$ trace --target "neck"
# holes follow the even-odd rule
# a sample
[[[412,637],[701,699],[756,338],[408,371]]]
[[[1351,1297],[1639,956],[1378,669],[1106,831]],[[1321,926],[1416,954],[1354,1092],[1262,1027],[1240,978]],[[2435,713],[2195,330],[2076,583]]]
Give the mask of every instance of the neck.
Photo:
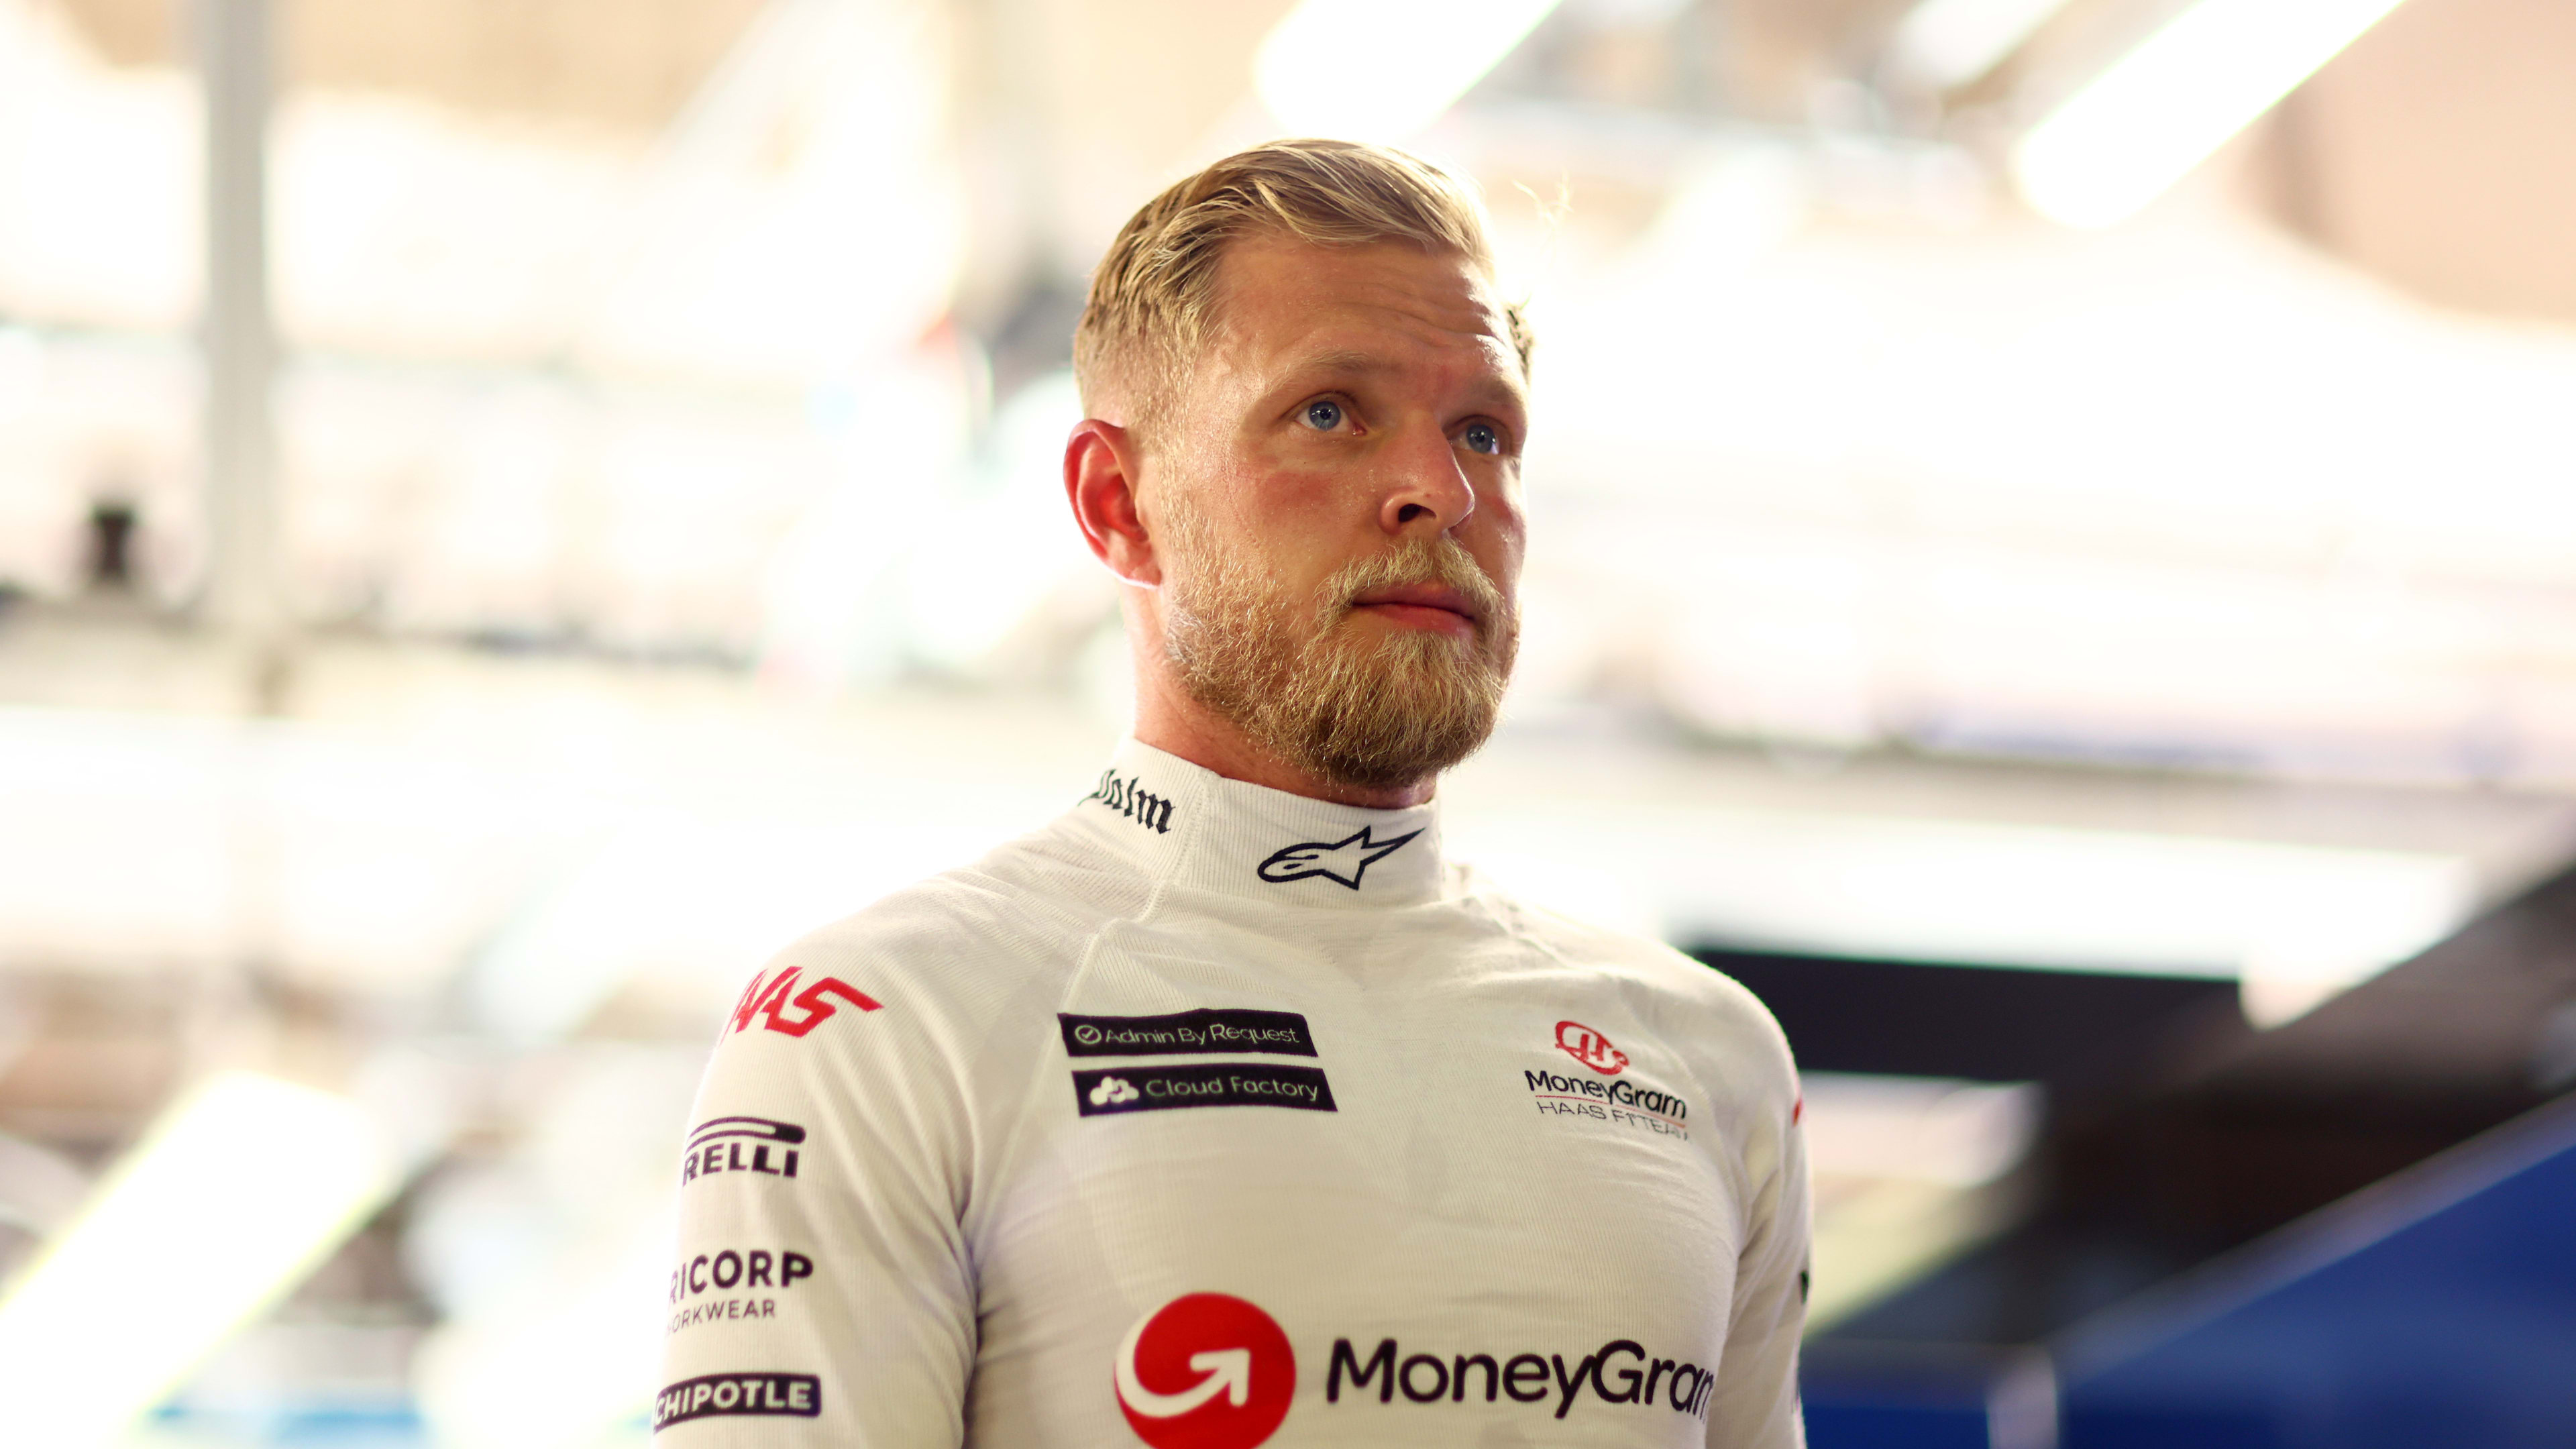
[[[1182,690],[1164,669],[1139,667],[1135,739],[1228,779],[1338,804],[1375,809],[1403,809],[1427,803],[1435,793],[1436,775],[1389,787],[1353,786],[1329,780],[1293,765]]]

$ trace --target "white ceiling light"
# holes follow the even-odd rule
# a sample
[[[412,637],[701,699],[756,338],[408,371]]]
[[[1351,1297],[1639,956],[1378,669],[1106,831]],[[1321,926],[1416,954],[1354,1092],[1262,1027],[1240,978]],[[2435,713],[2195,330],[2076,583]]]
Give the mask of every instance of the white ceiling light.
[[[1502,773],[1489,763],[1446,788],[1448,837],[1459,853],[1535,899],[1594,919],[1658,931],[1669,941],[1866,958],[2225,978],[2254,974],[2319,981],[2338,991],[2421,951],[2459,927],[2478,904],[2476,873],[2465,858],[2432,852],[2331,848],[2263,841],[1971,821],[1657,803],[1638,791],[1585,800],[1550,798],[1553,783]]]
[[[2392,10],[2401,0],[2202,0],[2108,69],[2022,138],[2012,159],[2014,173],[2025,198],[2041,213],[2069,225],[2100,226],[2116,223],[2144,207]]]
[[[183,1099],[134,1150],[93,1202],[0,1301],[0,1401],[9,1404],[11,1441],[70,1449],[105,1443],[171,1391],[208,1352],[302,1279],[396,1189],[400,1171],[370,1117],[346,1098],[273,1078],[235,1071],[215,1077]]]
[[[1903,17],[1892,42],[1896,64],[1910,77],[1943,91],[1981,77],[2029,39],[2047,20],[2063,8],[2067,0],[1923,0]]]
[[[1373,141],[1399,141],[1435,119],[1499,62],[1554,10],[1559,0],[1304,0],[1268,34],[1255,60],[1257,95],[1272,115],[1291,133]]]

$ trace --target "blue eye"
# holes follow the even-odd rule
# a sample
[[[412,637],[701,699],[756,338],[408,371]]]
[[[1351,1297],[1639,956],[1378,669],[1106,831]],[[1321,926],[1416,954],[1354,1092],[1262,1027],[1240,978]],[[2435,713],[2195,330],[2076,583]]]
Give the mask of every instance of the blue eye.
[[[1321,399],[1309,403],[1304,410],[1304,422],[1319,431],[1331,432],[1339,427],[1344,418],[1344,410],[1338,402],[1327,399]]]
[[[1500,453],[1503,445],[1499,430],[1492,425],[1484,423],[1474,423],[1467,426],[1460,435],[1462,441],[1469,450],[1481,454],[1491,455]]]

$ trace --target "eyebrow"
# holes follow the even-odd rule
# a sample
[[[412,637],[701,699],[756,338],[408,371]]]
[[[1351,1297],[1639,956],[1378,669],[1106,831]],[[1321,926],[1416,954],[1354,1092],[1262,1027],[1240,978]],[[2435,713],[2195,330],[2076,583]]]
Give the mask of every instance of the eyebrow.
[[[1304,358],[1280,374],[1280,387],[1324,375],[1341,376],[1381,376],[1401,371],[1401,365],[1377,354],[1355,349],[1336,349]],[[1475,391],[1518,412],[1527,412],[1529,400],[1525,386],[1498,374],[1487,374],[1476,380]]]

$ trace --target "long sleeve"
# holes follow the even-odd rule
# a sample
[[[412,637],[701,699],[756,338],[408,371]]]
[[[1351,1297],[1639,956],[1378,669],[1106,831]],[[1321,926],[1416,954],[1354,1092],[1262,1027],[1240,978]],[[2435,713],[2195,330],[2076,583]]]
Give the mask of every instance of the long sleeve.
[[[1709,1410],[1706,1443],[1714,1449],[1802,1449],[1804,1436],[1797,1376],[1799,1345],[1804,1326],[1810,1242],[1810,1189],[1803,1135],[1795,1106],[1778,1126],[1776,1162],[1756,1199],[1753,1231],[1739,1259],[1727,1340]]]
[[[822,966],[779,966],[752,981],[718,1045],[701,1089],[683,1162],[678,1257],[672,1273],[662,1387],[653,1410],[657,1441],[674,1449],[801,1449],[805,1446],[925,1449],[962,1443],[965,1397],[976,1351],[976,1291],[960,1218],[967,1188],[967,1122],[955,1079],[929,1033],[863,969],[809,949],[796,958]]]

